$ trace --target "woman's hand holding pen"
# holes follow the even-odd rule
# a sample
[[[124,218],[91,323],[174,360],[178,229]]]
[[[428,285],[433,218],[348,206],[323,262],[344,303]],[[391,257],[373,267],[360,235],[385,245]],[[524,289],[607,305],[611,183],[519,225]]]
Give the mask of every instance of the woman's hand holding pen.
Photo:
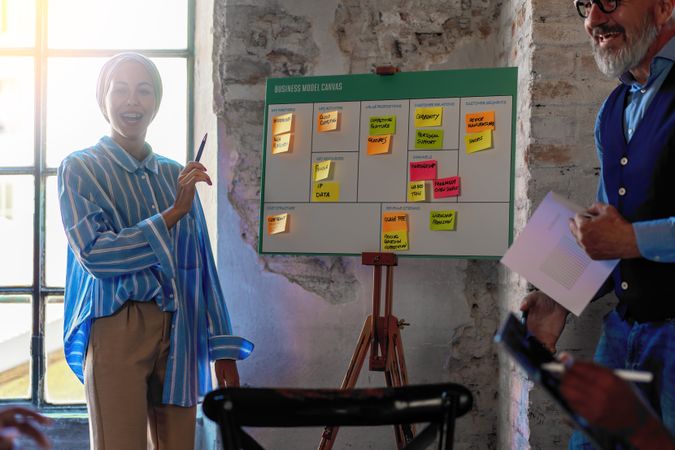
[[[178,178],[176,199],[173,206],[163,212],[162,215],[166,223],[167,228],[171,229],[181,218],[191,210],[196,190],[196,184],[202,181],[212,186],[212,181],[206,173],[206,167],[200,163],[195,161],[190,161],[180,174]]]

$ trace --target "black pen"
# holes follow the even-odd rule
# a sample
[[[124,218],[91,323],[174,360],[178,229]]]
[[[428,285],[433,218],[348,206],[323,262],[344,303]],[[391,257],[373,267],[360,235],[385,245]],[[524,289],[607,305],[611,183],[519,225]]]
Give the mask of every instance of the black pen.
[[[205,133],[205,134],[201,142],[196,156],[195,161],[199,162],[203,152],[204,146],[205,148],[205,143],[207,139],[208,133]]]

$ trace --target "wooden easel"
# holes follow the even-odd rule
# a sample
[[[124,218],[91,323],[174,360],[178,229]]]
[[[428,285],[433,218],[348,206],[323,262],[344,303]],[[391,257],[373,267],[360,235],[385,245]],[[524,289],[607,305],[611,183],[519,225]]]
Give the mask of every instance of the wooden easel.
[[[396,387],[408,384],[408,380],[400,329],[408,324],[402,320],[398,320],[392,313],[393,275],[393,267],[397,265],[397,256],[391,253],[364,252],[362,256],[362,265],[372,265],[374,270],[373,303],[373,313],[366,318],[356,346],[340,389],[349,389],[355,386],[367,354],[370,347],[369,371],[384,371],[387,387]],[[414,437],[414,426],[407,424],[395,425],[395,431],[397,447],[401,448]],[[339,427],[335,426],[325,427],[318,449],[323,450],[332,449]],[[380,315],[381,303],[382,266],[386,266],[384,315]]]

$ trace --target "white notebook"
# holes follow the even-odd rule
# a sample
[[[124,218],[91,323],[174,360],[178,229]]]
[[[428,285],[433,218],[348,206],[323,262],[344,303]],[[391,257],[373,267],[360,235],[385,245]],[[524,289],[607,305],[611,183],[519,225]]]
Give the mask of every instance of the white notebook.
[[[586,210],[555,193],[550,191],[533,214],[512,245],[501,259],[502,263],[525,278],[532,284],[555,300],[578,317],[611,273],[619,260],[593,260],[579,247],[569,229],[568,221],[574,214]]]

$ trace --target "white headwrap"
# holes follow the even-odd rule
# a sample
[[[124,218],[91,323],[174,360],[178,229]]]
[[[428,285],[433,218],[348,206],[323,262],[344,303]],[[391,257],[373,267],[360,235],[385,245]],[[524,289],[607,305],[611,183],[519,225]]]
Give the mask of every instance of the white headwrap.
[[[141,54],[130,52],[124,52],[113,56],[102,66],[98,79],[96,93],[96,97],[100,108],[105,118],[109,121],[106,110],[105,104],[105,100],[110,84],[111,79],[117,68],[124,62],[133,61],[140,63],[146,68],[152,79],[156,102],[153,117],[158,111],[161,101],[163,91],[161,78],[158,70],[155,64],[149,59]]]

